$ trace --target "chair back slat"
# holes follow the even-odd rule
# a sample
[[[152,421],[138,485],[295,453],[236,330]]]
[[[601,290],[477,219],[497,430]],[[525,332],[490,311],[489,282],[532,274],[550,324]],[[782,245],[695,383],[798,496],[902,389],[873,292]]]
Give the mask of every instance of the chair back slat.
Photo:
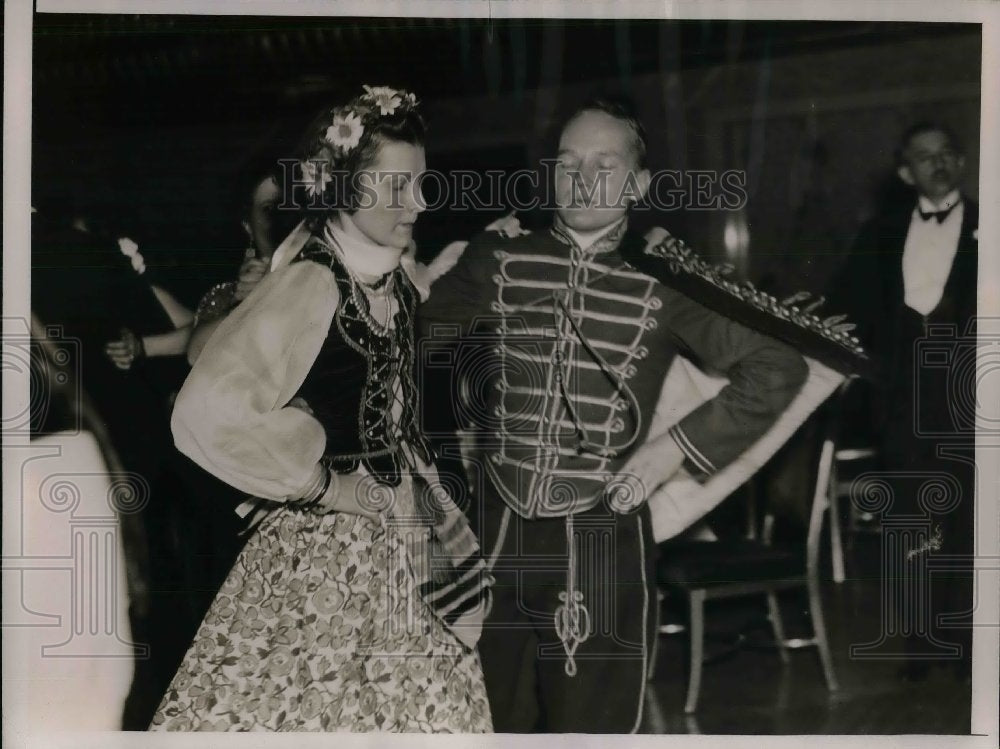
[[[830,506],[828,494],[829,480],[832,468],[835,445],[833,439],[828,436],[823,443],[820,454],[807,534],[806,550],[807,564],[807,572],[811,574],[818,569],[819,553],[825,512]]]

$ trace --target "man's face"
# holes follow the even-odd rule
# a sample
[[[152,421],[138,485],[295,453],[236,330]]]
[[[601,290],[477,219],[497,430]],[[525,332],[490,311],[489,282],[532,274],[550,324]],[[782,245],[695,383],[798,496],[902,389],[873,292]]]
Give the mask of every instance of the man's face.
[[[964,171],[965,160],[945,133],[932,130],[915,135],[906,146],[903,153],[904,164],[898,168],[899,177],[907,184],[913,187],[922,195],[932,200],[939,200],[958,187]]]
[[[555,178],[555,192],[559,215],[570,228],[583,232],[599,230],[619,220],[627,211],[630,195],[639,200],[644,196],[649,184],[649,172],[639,168],[633,146],[633,133],[627,124],[601,111],[583,111],[567,125],[560,138]]]

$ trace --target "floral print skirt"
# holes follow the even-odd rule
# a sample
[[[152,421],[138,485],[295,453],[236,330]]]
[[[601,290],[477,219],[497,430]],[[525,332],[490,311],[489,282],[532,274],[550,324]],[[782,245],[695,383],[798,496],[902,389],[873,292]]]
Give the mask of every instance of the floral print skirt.
[[[152,721],[150,730],[491,732],[491,719],[478,654],[463,647],[417,594],[400,531],[345,512],[320,516],[283,507],[271,513],[254,532],[215,599]]]

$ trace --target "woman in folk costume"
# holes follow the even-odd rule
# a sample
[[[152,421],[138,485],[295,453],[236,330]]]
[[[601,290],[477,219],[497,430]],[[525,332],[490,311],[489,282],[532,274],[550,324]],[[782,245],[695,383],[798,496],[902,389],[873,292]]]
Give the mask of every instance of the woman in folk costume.
[[[365,87],[365,94],[325,114],[298,175],[308,194],[312,234],[291,262],[277,266],[223,322],[198,359],[176,402],[172,426],[178,448],[212,473],[257,499],[256,516],[264,514],[223,586],[153,720],[153,728],[183,730],[491,731],[492,725],[476,647],[491,582],[467,522],[439,481],[430,449],[415,420],[420,407],[413,375],[413,317],[419,294],[400,261],[421,208],[417,176],[425,169],[423,124],[414,95],[382,87]]]

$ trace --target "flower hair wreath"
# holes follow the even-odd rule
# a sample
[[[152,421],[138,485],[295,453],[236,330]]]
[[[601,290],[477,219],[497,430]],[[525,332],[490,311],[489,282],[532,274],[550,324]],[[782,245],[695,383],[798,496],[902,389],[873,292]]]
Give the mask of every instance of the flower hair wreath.
[[[325,130],[316,150],[310,158],[300,161],[299,165],[309,194],[314,196],[323,192],[333,177],[328,168],[337,163],[342,163],[359,144],[367,127],[375,124],[379,118],[392,115],[399,111],[406,112],[416,108],[418,101],[413,93],[384,86],[364,86],[364,93],[345,105],[332,110],[332,120]]]

